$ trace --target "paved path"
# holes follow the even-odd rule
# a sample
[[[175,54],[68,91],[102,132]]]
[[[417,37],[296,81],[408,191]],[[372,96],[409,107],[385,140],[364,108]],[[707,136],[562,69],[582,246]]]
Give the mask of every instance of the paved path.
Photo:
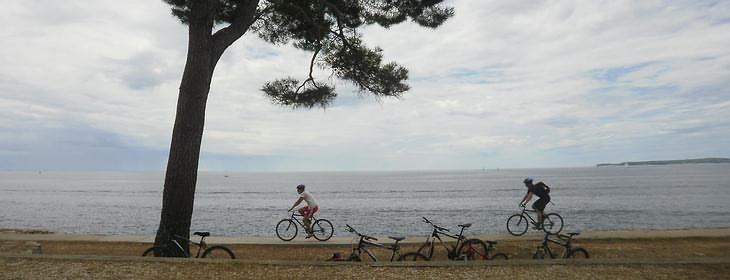
[[[670,230],[632,230],[610,231],[597,231],[585,232],[576,238],[583,239],[630,239],[653,238],[676,238],[699,237],[730,237],[730,228],[719,228],[717,229],[692,229]],[[151,235],[98,235],[54,233],[46,234],[34,234],[7,232],[0,232],[0,240],[37,241],[77,241],[100,242],[133,242],[152,243],[155,238]],[[305,240],[301,235],[291,242],[283,242],[274,236],[268,237],[248,236],[228,237],[212,236],[206,239],[209,243],[229,244],[289,245],[349,245],[354,236],[335,236],[325,243],[313,239]],[[531,232],[523,236],[517,237],[506,234],[496,234],[469,236],[486,240],[539,240],[543,236],[538,232]],[[426,236],[413,236],[408,238],[402,243],[422,243]],[[376,236],[381,242],[388,243],[389,239],[385,236]]]

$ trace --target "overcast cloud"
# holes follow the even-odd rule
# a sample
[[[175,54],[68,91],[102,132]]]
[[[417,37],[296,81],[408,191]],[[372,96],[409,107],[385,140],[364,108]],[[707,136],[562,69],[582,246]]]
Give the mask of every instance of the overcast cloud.
[[[400,100],[359,97],[352,86],[338,82],[339,100],[327,110],[293,110],[272,105],[259,90],[265,81],[288,76],[301,77],[308,71],[309,54],[287,46],[271,46],[251,34],[247,34],[228,50],[215,72],[209,100],[201,162],[202,170],[393,170],[589,166],[600,162],[730,156],[730,1],[505,1],[455,0],[456,16],[435,31],[404,23],[387,30],[374,26],[363,30],[368,45],[383,47],[386,59],[398,62],[409,69],[411,90]],[[186,28],[170,15],[169,7],[161,1],[74,1],[4,0],[0,21],[0,169],[138,169],[164,170],[174,117],[176,98],[186,52]]]

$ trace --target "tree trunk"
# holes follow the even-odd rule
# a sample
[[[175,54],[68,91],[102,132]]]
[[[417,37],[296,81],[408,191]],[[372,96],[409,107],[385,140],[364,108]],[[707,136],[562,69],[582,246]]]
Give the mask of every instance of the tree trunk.
[[[192,14],[189,24],[189,37],[187,59],[179,91],[176,116],[173,131],[165,179],[160,223],[155,240],[155,245],[166,245],[169,235],[174,234],[189,239],[194,200],[201,143],[204,125],[206,104],[215,63],[212,54],[213,45],[211,35],[213,21],[209,13],[209,1],[193,1]],[[183,247],[187,254],[189,249],[187,242],[182,242]]]

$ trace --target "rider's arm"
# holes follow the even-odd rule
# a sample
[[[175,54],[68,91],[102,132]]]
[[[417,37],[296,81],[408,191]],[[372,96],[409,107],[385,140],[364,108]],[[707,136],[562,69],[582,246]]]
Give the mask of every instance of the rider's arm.
[[[525,204],[527,203],[531,200],[532,196],[532,192],[528,191],[524,197],[523,198],[520,204],[524,205]]]
[[[300,204],[303,200],[304,199],[303,197],[299,197],[297,201],[295,202],[293,206],[288,209],[288,211],[292,211],[294,208],[295,207]]]

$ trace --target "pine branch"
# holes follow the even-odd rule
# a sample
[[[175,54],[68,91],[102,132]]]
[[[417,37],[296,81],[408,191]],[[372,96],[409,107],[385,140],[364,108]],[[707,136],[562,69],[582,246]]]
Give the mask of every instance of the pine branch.
[[[230,25],[216,32],[212,37],[214,45],[212,54],[215,59],[213,61],[217,61],[226,49],[244,34],[249,28],[258,18],[256,11],[258,6],[259,0],[251,0],[247,1],[243,1],[236,9],[234,20],[230,24]]]

